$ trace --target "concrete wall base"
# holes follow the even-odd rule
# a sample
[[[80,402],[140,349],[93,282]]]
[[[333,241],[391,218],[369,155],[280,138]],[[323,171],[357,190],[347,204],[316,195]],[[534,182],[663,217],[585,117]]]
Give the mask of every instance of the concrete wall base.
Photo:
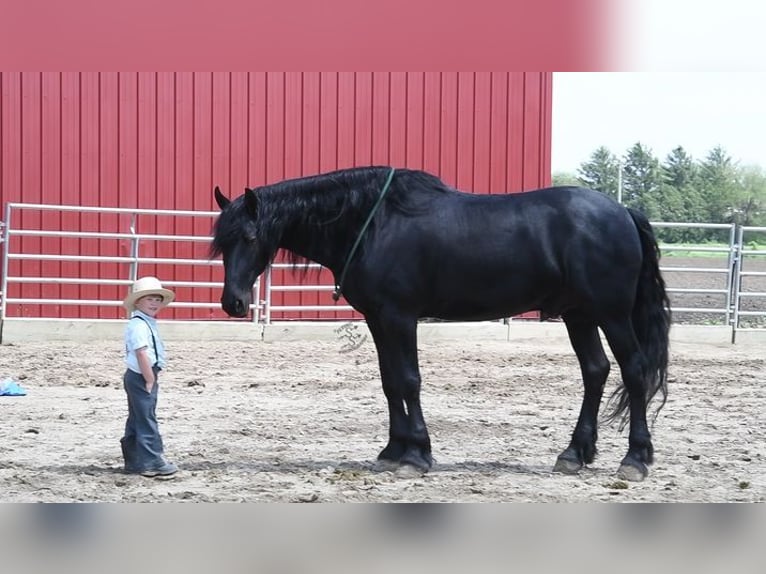
[[[347,322],[283,322],[266,325],[239,321],[163,321],[159,319],[163,336],[168,341],[195,341],[202,340],[270,342],[305,340],[343,340]],[[418,340],[423,343],[445,340],[488,341],[566,341],[568,337],[563,322],[512,321],[507,324],[495,322],[441,323],[419,323]],[[29,341],[66,340],[73,341],[88,341],[100,339],[122,339],[126,320],[50,319],[23,319],[11,318],[3,321],[2,344],[16,344]],[[674,325],[671,331],[671,342],[723,345],[731,344],[732,329],[725,326]],[[738,332],[736,342],[738,346],[762,346],[766,344],[766,329],[759,331]],[[352,323],[350,328],[354,335],[370,337],[366,324],[360,321]]]
[[[101,339],[112,339],[119,340],[123,338],[126,320],[52,319],[7,319],[3,322],[2,337],[2,344],[15,344],[30,341],[64,340],[77,341],[89,341]],[[224,321],[164,321],[160,318],[159,322],[162,335],[165,340],[247,340],[258,341],[262,340],[263,326],[250,322]]]

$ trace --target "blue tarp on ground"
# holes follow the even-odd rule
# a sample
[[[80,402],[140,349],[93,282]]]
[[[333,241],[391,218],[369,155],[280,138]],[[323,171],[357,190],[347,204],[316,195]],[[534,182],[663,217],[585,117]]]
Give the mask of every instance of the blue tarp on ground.
[[[19,383],[9,378],[0,381],[0,396],[23,396],[27,394],[25,390],[19,385]]]

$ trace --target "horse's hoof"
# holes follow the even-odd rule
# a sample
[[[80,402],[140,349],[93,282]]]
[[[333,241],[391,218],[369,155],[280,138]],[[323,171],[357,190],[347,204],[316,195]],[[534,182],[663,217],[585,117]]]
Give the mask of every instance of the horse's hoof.
[[[402,466],[412,466],[418,468],[423,473],[427,472],[433,466],[433,459],[430,453],[425,453],[417,449],[411,449],[399,461]]]
[[[399,478],[411,479],[418,478],[422,477],[426,473],[428,469],[424,469],[414,465],[410,464],[401,464],[395,472],[395,475]]]
[[[583,465],[579,462],[564,458],[558,458],[553,469],[553,473],[559,473],[571,475],[576,474],[582,469]]]
[[[633,482],[642,482],[648,475],[648,469],[644,463],[637,463],[641,466],[639,467],[632,464],[622,463],[619,468],[616,474],[618,478]]]
[[[372,472],[394,472],[398,470],[400,466],[399,462],[386,459],[379,459],[372,465]]]
[[[397,440],[391,439],[387,445],[378,455],[378,460],[382,460],[398,462],[406,452],[406,444]]]

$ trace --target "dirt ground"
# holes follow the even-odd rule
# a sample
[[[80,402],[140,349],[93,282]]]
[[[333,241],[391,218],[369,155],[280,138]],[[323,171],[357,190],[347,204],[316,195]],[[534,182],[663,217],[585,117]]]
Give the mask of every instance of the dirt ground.
[[[0,346],[0,377],[13,376],[29,391],[26,397],[0,397],[0,501],[239,501],[342,502],[361,501],[766,501],[766,360],[760,350],[733,346],[675,344],[672,348],[669,398],[653,429],[656,461],[644,483],[620,482],[614,474],[627,448],[627,436],[611,426],[601,426],[598,460],[575,477],[550,473],[557,454],[565,447],[577,417],[582,394],[578,368],[567,341],[437,342],[420,344],[424,413],[430,429],[436,465],[428,475],[412,477],[373,469],[374,459],[387,440],[387,412],[379,381],[376,356],[371,341],[347,353],[340,341],[187,343],[168,341],[169,369],[162,374],[158,413],[168,456],[183,470],[171,481],[122,474],[119,441],[128,407],[121,385],[122,359],[119,340],[90,344],[55,342]],[[607,384],[609,393],[618,380],[615,368]]]

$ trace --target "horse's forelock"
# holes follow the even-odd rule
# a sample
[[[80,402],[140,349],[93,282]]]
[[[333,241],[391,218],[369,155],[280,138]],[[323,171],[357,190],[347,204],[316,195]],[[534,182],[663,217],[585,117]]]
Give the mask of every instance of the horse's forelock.
[[[216,257],[220,255],[225,251],[227,247],[238,241],[242,234],[242,229],[249,219],[244,206],[243,196],[240,196],[234,200],[223,210],[216,220],[213,227],[213,237],[210,248],[211,257]]]

